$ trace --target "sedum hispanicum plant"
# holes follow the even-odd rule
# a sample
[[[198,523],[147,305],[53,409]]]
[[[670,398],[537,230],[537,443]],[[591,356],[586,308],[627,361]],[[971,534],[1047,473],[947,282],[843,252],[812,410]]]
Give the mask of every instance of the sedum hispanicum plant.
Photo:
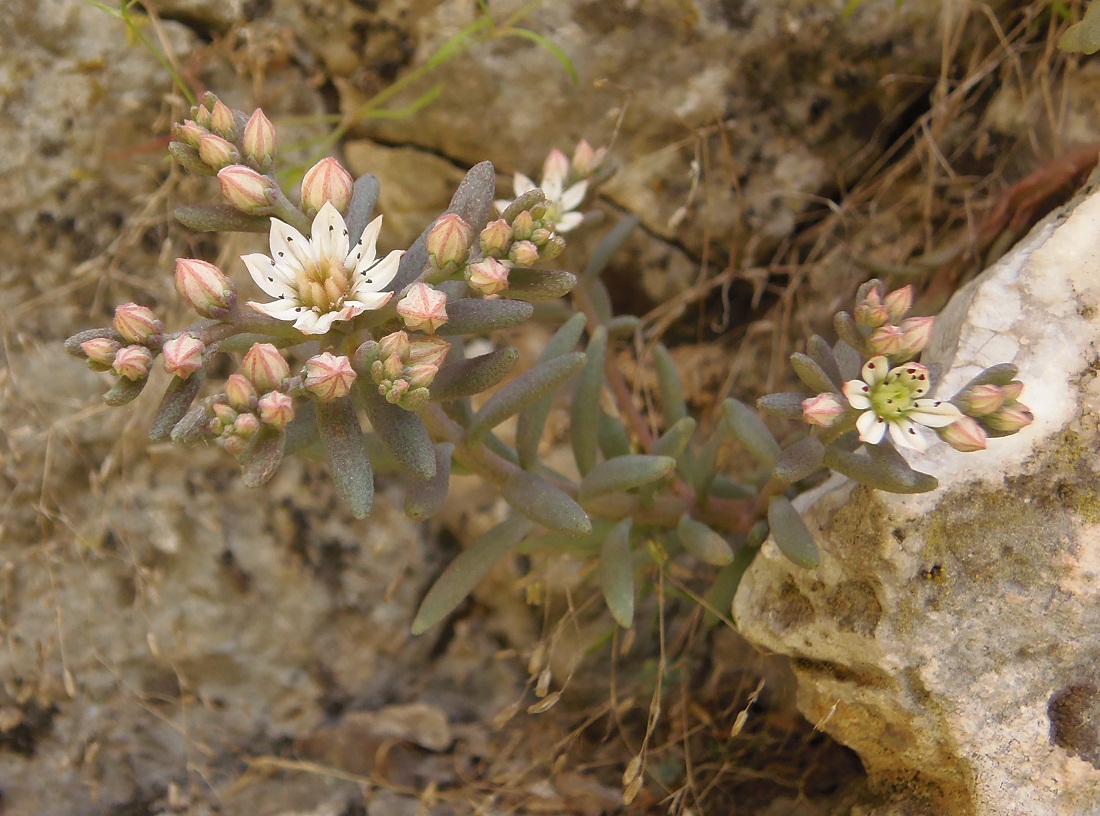
[[[200,258],[176,260],[175,289],[202,319],[171,332],[149,308],[131,302],[116,307],[113,324],[69,337],[67,351],[114,379],[104,398],[109,405],[127,404],[144,390],[157,357],[171,378],[151,425],[150,438],[186,444],[214,443],[236,459],[247,486],[263,485],[289,454],[318,451],[327,459],[334,485],[355,517],[368,516],[374,497],[374,466],[385,460],[403,474],[405,514],[416,521],[436,515],[445,500],[452,467],[496,483],[512,513],[455,559],[428,593],[412,625],[420,633],[449,615],[496,561],[512,550],[590,557],[614,621],[631,627],[640,575],[683,553],[720,568],[707,602],[726,611],[740,576],[768,535],[793,562],[808,569],[818,564],[817,546],[790,500],[831,470],[878,489],[902,493],[932,490],[937,480],[910,467],[906,455],[922,452],[934,434],[961,452],[982,450],[988,438],[1014,433],[1032,421],[1011,364],[990,367],[949,400],[934,399],[932,373],[916,359],[929,340],[935,319],[910,316],[911,288],[889,292],[872,280],[858,291],[854,312],[837,314],[835,345],[815,335],[790,362],[809,393],[764,395],[757,405],[767,413],[804,422],[805,434],[784,448],[750,406],[727,399],[717,426],[704,431],[688,411],[668,349],[653,345],[662,428],[658,434],[635,406],[631,389],[613,360],[614,347],[638,332],[639,318],[613,315],[600,273],[638,221],[631,217],[611,228],[579,275],[548,266],[564,249],[564,234],[584,224],[579,206],[611,170],[605,153],[581,141],[571,159],[556,149],[547,157],[540,183],[517,174],[513,200],[495,200],[495,171],[488,161],[471,168],[443,213],[405,251],[377,252],[384,217],[375,214],[380,183],[370,174],[356,180],[332,157],[306,171],[295,204],[281,188],[276,172],[277,132],[260,109],[248,116],[208,94],[175,129],[169,152],[190,172],[217,177],[224,203],[180,207],[175,217],[193,230],[265,232],[270,251],[240,257],[254,285],[244,297],[223,270]],[[506,346],[470,357],[465,341],[532,320],[537,304],[559,326],[531,370],[513,374],[518,350]],[[571,441],[576,474],[557,472],[540,461],[539,450],[553,399],[560,389],[571,389]],[[722,470],[733,449],[745,452],[760,466],[737,482]],[[215,381],[211,363],[219,357],[235,361],[235,372]],[[505,442],[494,430],[516,416],[514,442]],[[471,398],[492,391],[476,408]]]

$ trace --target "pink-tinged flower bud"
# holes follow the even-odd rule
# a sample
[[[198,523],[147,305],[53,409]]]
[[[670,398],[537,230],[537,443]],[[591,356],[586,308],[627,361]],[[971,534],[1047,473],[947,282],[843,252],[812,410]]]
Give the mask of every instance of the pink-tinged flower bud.
[[[210,108],[206,106],[205,99],[200,105],[192,107],[190,112],[193,119],[197,125],[205,130],[209,129],[212,123],[212,118]]]
[[[594,150],[586,140],[582,139],[578,144],[573,154],[572,163],[573,170],[578,178],[586,178],[592,175],[599,167],[605,159],[608,149],[604,147]]]
[[[424,283],[417,283],[410,288],[407,295],[398,302],[396,309],[408,329],[414,331],[421,331],[431,334],[440,326],[447,322],[446,301],[446,294]]]
[[[814,426],[826,428],[830,427],[844,414],[846,409],[835,393],[822,393],[802,401],[803,418],[806,423]]]
[[[480,234],[479,241],[482,250],[486,255],[499,258],[506,255],[513,239],[511,226],[503,219],[498,219],[487,224]]]
[[[442,338],[434,337],[423,337],[412,341],[405,361],[408,365],[421,364],[429,364],[438,368],[445,360],[450,350],[450,343]]]
[[[248,450],[249,440],[230,432],[223,435],[217,440],[224,450],[231,455],[236,456],[241,456]]]
[[[547,261],[552,260],[559,256],[564,250],[566,243],[564,237],[554,234],[540,250],[540,259]]]
[[[259,398],[257,405],[261,422],[277,429],[285,429],[295,415],[293,400],[289,395],[276,391],[265,394]]]
[[[541,227],[534,230],[531,234],[529,240],[541,249],[554,235],[553,231],[544,227]]]
[[[982,417],[998,411],[1006,402],[1006,393],[1001,387],[991,384],[982,384],[970,387],[958,397],[957,401],[961,410],[968,415],[976,417]]]
[[[212,133],[205,133],[200,138],[198,150],[201,160],[209,167],[215,170],[219,170],[225,167],[239,163],[240,153],[234,145],[225,139]]]
[[[100,371],[107,371],[113,367],[116,355],[123,346],[118,342],[108,338],[97,338],[81,343],[80,348],[86,356],[89,364],[93,369]]]
[[[236,128],[234,116],[232,110],[219,100],[216,100],[211,111],[211,121],[209,128],[215,134],[229,140],[235,139],[236,133]]]
[[[953,448],[962,452],[971,452],[983,450],[987,447],[986,435],[979,423],[970,417],[963,416],[945,427],[936,429],[937,434]]]
[[[509,259],[518,265],[526,267],[531,265],[538,261],[539,257],[539,251],[537,246],[530,241],[522,240],[513,244],[509,252]]]
[[[274,126],[261,109],[256,109],[249,119],[245,127],[242,142],[242,146],[246,157],[260,165],[269,164],[275,157],[277,149],[277,138]]]
[[[326,351],[310,358],[306,363],[304,369],[304,388],[322,402],[329,402],[344,397],[349,393],[356,376],[349,359],[345,356],[336,356]]]
[[[251,382],[258,393],[278,390],[289,375],[289,366],[282,354],[272,343],[256,343],[251,347],[242,360],[239,372]]]
[[[1006,402],[1011,403],[1017,401],[1024,387],[1024,383],[1018,380],[1014,380],[1003,386],[1002,389],[1005,395]]]
[[[889,324],[885,324],[875,329],[868,339],[868,345],[873,355],[896,356],[903,345],[904,332],[901,327]]]
[[[131,345],[119,349],[115,356],[111,370],[115,374],[133,381],[145,379],[148,375],[152,361],[152,354],[148,348],[142,345]]]
[[[530,238],[535,229],[535,220],[530,211],[523,210],[514,218],[511,226],[513,238],[518,241],[526,241]]]
[[[898,354],[904,358],[914,357],[924,350],[931,338],[935,323],[935,318],[931,316],[907,318],[901,322],[900,327],[903,334]]]
[[[192,120],[185,120],[182,124],[178,123],[173,126],[173,135],[176,140],[185,144],[197,150],[199,146],[201,136],[209,131],[201,127]]]
[[[256,390],[250,381],[242,375],[234,373],[227,378],[225,386],[225,391],[230,407],[240,412],[249,411],[257,397]]]
[[[210,318],[220,318],[225,316],[236,301],[236,290],[234,284],[215,265],[196,259],[176,259],[175,286],[180,296],[202,316]]]
[[[860,302],[856,303],[854,316],[857,323],[869,329],[875,329],[886,323],[889,317],[888,311],[883,304],[881,294],[877,286],[869,291]]]
[[[405,393],[397,403],[402,409],[415,412],[419,410],[427,404],[430,398],[430,391],[426,388],[413,388]]]
[[[260,427],[260,421],[258,417],[251,413],[241,413],[235,421],[233,427],[234,433],[243,438],[247,439],[252,437]]]
[[[201,341],[189,334],[185,333],[164,343],[162,350],[166,372],[185,380],[193,373],[201,369],[203,365],[203,354],[205,347]]]
[[[426,239],[428,257],[433,266],[437,269],[445,271],[452,271],[466,261],[473,236],[473,228],[457,214],[449,213],[440,217],[431,228]]]
[[[237,209],[250,214],[258,214],[270,206],[276,193],[276,185],[271,179],[244,165],[234,164],[220,170],[217,174],[223,197]]]
[[[495,258],[490,257],[469,266],[467,270],[467,280],[470,287],[484,295],[495,295],[508,288],[509,268]]]
[[[149,344],[159,337],[163,331],[163,324],[150,309],[131,302],[116,307],[113,324],[115,329],[127,342],[135,344]]]
[[[216,403],[211,407],[216,419],[213,421],[219,424],[215,430],[213,425],[211,426],[214,433],[220,433],[226,427],[233,425],[238,415],[238,412],[225,403]]]
[[[1033,422],[1034,418],[1032,413],[1023,404],[1017,403],[1010,407],[1006,406],[991,415],[982,417],[982,421],[992,430],[1004,433],[1015,433]]]
[[[403,362],[408,357],[410,349],[410,342],[408,334],[403,331],[398,331],[385,336],[379,340],[378,358],[383,360],[389,357],[394,356]]]
[[[886,294],[882,299],[882,306],[886,309],[888,322],[897,323],[901,321],[911,308],[913,299],[913,292],[911,284]]]
[[[405,364],[397,355],[391,355],[381,361],[381,370],[383,379],[392,381],[402,378],[404,372]],[[372,374],[374,369],[372,365]]]
[[[308,170],[303,178],[301,190],[301,209],[308,214],[318,211],[327,200],[341,213],[346,213],[351,200],[353,185],[353,177],[335,158],[327,157]]]
[[[548,179],[552,180],[557,179],[563,182],[568,177],[570,170],[570,160],[563,152],[554,147],[548,154],[543,167],[543,178],[544,182]]]
[[[390,383],[379,385],[379,393],[384,396],[389,403],[394,404],[398,404],[409,389],[409,383],[403,380],[397,380]]]
[[[427,387],[433,382],[435,377],[438,372],[438,366],[430,363],[417,363],[406,367],[404,374],[404,378],[408,383],[410,388],[414,389]]]

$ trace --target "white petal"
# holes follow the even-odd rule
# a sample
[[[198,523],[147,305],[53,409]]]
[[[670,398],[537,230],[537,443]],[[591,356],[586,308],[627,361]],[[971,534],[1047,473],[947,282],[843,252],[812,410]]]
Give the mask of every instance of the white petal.
[[[261,253],[240,256],[255,283],[267,294],[276,297],[282,296],[292,298],[297,298],[297,291],[287,279],[287,269]]]
[[[523,174],[517,173],[514,178],[514,193],[517,198],[527,192],[534,189],[538,186],[530,178]]]
[[[845,383],[843,391],[849,402],[852,407],[858,410],[866,410],[872,408],[872,403],[868,395],[870,390],[869,385],[861,380],[852,380]]]
[[[337,316],[333,319],[343,321],[350,320],[362,313],[366,310],[366,305],[360,301],[350,300],[346,300],[341,309],[334,313]]]
[[[376,292],[382,289],[390,283],[397,273],[403,250],[393,250],[383,259],[379,261],[373,266],[355,272],[352,291],[355,299],[362,299],[363,293]]]
[[[294,320],[297,318],[296,303],[284,301],[276,301],[272,303],[264,304],[250,301],[246,304],[254,310],[258,312],[280,320]]]
[[[329,315],[319,315],[311,309],[307,309],[299,314],[294,324],[294,328],[305,334],[322,334],[326,333],[334,317],[329,318]]]
[[[955,406],[948,402],[926,399],[919,399],[915,401],[915,407],[907,413],[907,418],[913,421],[932,428],[946,427],[961,418],[962,412]]]
[[[560,205],[563,211],[571,211],[576,209],[584,199],[587,192],[587,181],[583,180],[574,184],[562,193],[560,199]]]
[[[393,296],[393,292],[373,293],[357,294],[355,300],[345,301],[345,304],[356,304],[362,306],[362,311],[371,311],[379,309],[389,301]]]
[[[314,253],[318,259],[327,258],[343,261],[348,256],[349,242],[348,234],[344,220],[340,213],[329,201],[325,201],[315,217],[312,226],[312,241]]]
[[[565,212],[555,223],[555,232],[564,233],[571,231],[582,224],[584,220],[584,215],[577,212]]]
[[[902,418],[888,424],[891,439],[897,446],[921,452],[925,451],[928,443],[921,434],[914,423]]]
[[[868,384],[873,386],[884,381],[889,371],[887,358],[882,355],[870,358],[864,365],[861,372],[863,380]]]
[[[356,245],[352,246],[344,264],[345,268],[356,275],[369,267],[375,262],[377,250],[377,240],[382,224],[382,215],[379,215],[366,226]]]
[[[271,218],[270,240],[271,258],[292,268],[304,268],[312,263],[313,258],[308,240],[296,229],[290,225],[276,218]]]
[[[867,411],[858,417],[856,424],[860,440],[866,443],[872,444],[876,444],[881,441],[886,432],[887,427],[887,423],[879,417],[872,411]]]
[[[496,200],[493,202],[495,207],[499,213],[503,213],[512,202],[512,200],[505,200]]]

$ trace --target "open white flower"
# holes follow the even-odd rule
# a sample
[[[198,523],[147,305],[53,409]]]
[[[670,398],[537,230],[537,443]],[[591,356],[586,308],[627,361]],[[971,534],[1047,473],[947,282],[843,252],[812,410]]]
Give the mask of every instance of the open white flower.
[[[547,202],[547,220],[553,223],[555,232],[564,233],[576,228],[584,221],[584,215],[576,210],[586,196],[588,184],[587,180],[578,181],[565,190],[564,185],[570,171],[570,160],[560,151],[555,149],[549,154],[544,165],[542,184],[537,186],[528,176],[518,172],[514,178],[514,194],[518,197],[541,186]],[[507,200],[499,200],[494,202],[501,213],[513,202]]]
[[[862,370],[862,380],[850,380],[844,386],[844,393],[853,408],[863,411],[856,422],[860,440],[871,445],[881,442],[888,430],[891,440],[898,446],[920,451],[926,450],[927,442],[917,429],[917,424],[932,428],[941,428],[952,424],[962,416],[958,408],[947,402],[921,398],[930,388],[928,368],[917,363],[908,363],[889,369],[886,356],[876,356],[866,362]]]
[[[266,293],[277,299],[270,303],[248,302],[249,306],[259,312],[281,320],[293,321],[295,328],[305,334],[325,334],[335,321],[349,320],[365,311],[380,309],[394,294],[380,291],[391,282],[396,274],[402,251],[396,249],[380,260],[376,260],[376,244],[383,216],[376,217],[364,230],[357,242],[351,247],[345,222],[336,208],[327,200],[317,213],[312,225],[312,240],[306,238],[292,226],[276,218],[271,219],[270,245],[271,257],[258,253],[241,256],[255,283]]]

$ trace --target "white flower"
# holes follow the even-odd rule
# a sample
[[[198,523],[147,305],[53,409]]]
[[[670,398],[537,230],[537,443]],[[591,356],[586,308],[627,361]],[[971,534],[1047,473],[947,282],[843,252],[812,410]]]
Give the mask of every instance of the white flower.
[[[947,402],[921,398],[929,389],[928,368],[917,363],[908,363],[889,369],[886,356],[876,356],[867,361],[862,370],[862,380],[848,381],[844,386],[844,393],[853,408],[864,411],[858,418],[856,424],[861,442],[872,444],[880,443],[888,431],[891,439],[898,446],[920,451],[926,450],[927,442],[916,428],[917,424],[932,428],[941,428],[952,424],[962,416],[958,408]]]
[[[517,173],[514,178],[514,191],[516,198],[541,186],[547,202],[547,211],[546,220],[552,223],[555,232],[564,233],[576,228],[584,221],[584,214],[575,211],[585,198],[588,184],[587,180],[578,181],[565,190],[564,185],[570,171],[570,160],[560,151],[555,149],[549,154],[544,165],[542,184],[537,186],[527,175]],[[507,200],[499,200],[494,202],[499,211],[503,212],[512,202]]]
[[[396,250],[376,261],[376,241],[381,228],[382,216],[377,217],[364,230],[357,243],[349,248],[349,238],[345,222],[336,208],[326,200],[312,223],[312,240],[307,239],[295,228],[276,218],[271,218],[270,257],[260,253],[241,256],[256,285],[277,300],[266,304],[248,302],[252,309],[275,318],[294,322],[294,327],[304,334],[325,334],[336,320],[349,320],[365,311],[380,309],[394,294],[380,291],[391,282],[396,274],[402,251]]]

